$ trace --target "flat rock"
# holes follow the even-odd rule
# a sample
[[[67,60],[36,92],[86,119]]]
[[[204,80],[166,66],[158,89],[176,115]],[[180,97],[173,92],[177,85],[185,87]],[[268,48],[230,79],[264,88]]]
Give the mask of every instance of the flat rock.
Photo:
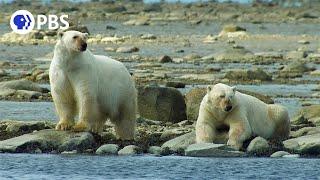
[[[257,137],[252,140],[247,148],[247,152],[251,154],[260,155],[262,155],[266,153],[270,150],[270,147],[268,141],[261,137]]]
[[[4,88],[16,90],[24,90],[31,91],[44,92],[48,92],[50,91],[46,88],[44,88],[33,82],[25,79],[20,79],[22,80],[14,80],[10,81],[0,82],[0,88]]]
[[[295,138],[284,141],[283,142],[285,148],[293,152],[301,154],[314,155],[319,155],[320,153],[320,133],[315,134],[309,135],[308,135]]]
[[[233,70],[228,71],[225,75],[225,78],[232,80],[241,80],[246,81],[255,80],[266,81],[270,81],[272,80],[272,76],[266,72],[259,68],[255,69],[251,69],[253,70],[248,69],[244,70],[243,69]]]
[[[193,144],[187,147],[186,151],[185,149],[185,154],[186,156],[201,157],[241,157],[245,155],[244,152],[238,151],[236,151],[230,147],[225,144],[221,144],[205,143],[200,143],[198,144]]]
[[[121,53],[129,53],[138,52],[139,50],[139,48],[135,47],[119,47],[116,51],[116,52]]]
[[[96,150],[96,154],[101,155],[116,155],[118,154],[119,146],[116,144],[106,144],[101,146]]]
[[[91,147],[87,146],[81,146],[84,145],[88,145],[93,143],[86,143],[88,138],[92,140],[90,137],[89,133],[84,132],[78,133],[66,131],[57,131],[50,129],[46,130],[42,130],[28,134],[26,134],[6,140],[0,141],[0,151],[4,152],[17,153],[28,153],[32,152],[37,149],[39,149],[43,152],[49,152],[58,150],[63,151],[79,150],[83,151]]]

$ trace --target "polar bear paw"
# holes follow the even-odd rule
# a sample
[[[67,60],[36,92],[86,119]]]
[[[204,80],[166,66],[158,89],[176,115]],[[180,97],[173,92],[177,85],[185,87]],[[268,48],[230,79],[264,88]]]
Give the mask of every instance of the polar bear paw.
[[[61,121],[56,125],[55,129],[58,130],[63,130],[61,131],[69,130],[74,126],[74,122],[70,121]]]
[[[86,123],[82,121],[79,122],[71,129],[76,132],[80,132],[87,131],[88,130],[88,126],[87,123]]]

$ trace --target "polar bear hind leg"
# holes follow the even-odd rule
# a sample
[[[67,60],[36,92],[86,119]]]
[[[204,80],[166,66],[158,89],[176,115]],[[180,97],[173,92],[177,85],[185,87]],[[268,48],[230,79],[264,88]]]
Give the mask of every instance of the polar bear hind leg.
[[[116,134],[120,140],[133,140],[135,135],[136,121],[136,109],[137,105],[135,100],[134,100],[127,103],[122,107],[120,109],[119,113],[118,120],[113,120],[112,122],[114,123],[115,127]]]

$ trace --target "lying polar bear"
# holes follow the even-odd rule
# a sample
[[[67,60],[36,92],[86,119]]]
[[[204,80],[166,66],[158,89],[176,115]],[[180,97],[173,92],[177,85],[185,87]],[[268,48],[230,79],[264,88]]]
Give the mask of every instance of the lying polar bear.
[[[243,142],[254,135],[257,135],[267,139],[283,140],[288,137],[290,129],[290,122],[287,109],[280,105],[268,105],[256,98],[236,91],[236,87],[232,87],[220,83],[215,85],[209,85],[207,88],[207,93],[200,104],[199,115],[196,124],[196,143],[207,142],[212,143],[215,139],[216,132],[217,128],[223,125],[226,125],[230,127],[229,132],[229,138],[227,144],[232,146],[237,149],[241,149]]]
[[[134,82],[125,66],[120,62],[104,56],[93,55],[87,48],[87,33],[83,33],[76,31],[58,32],[58,40],[55,46],[54,55],[53,59],[51,63],[49,73],[52,97],[60,120],[56,127],[57,130],[67,130],[101,132],[107,119],[114,123],[116,133],[120,139],[134,139],[137,105],[137,95]],[[74,118],[79,115],[79,121],[75,125]]]

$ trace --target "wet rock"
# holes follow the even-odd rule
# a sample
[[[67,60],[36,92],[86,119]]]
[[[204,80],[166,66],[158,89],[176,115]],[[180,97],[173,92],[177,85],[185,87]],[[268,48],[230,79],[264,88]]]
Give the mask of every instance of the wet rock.
[[[196,121],[198,117],[199,110],[200,104],[207,91],[206,92],[206,88],[195,88],[193,89],[187,93],[186,92],[185,98],[187,110],[187,119],[191,121]],[[268,96],[260,94],[255,92],[238,89],[239,92],[253,96],[268,104],[272,104],[274,103],[273,99]]]
[[[245,70],[241,69],[228,71],[225,75],[225,78],[232,80],[241,80],[245,81],[256,80],[266,81],[270,81],[272,80],[272,76],[261,69],[259,68],[251,70]]]
[[[50,91],[46,88],[44,88],[35,83],[34,83],[31,81],[23,79],[19,80],[14,80],[10,81],[0,82],[0,89],[2,88],[6,88],[16,90],[23,90],[32,91],[42,92],[46,92]]]
[[[116,144],[106,144],[101,146],[96,150],[96,154],[101,155],[116,155],[118,154],[119,146]]]
[[[78,151],[77,150],[74,150],[70,151],[64,151],[60,153],[63,155],[73,155],[78,154]]]
[[[301,156],[298,154],[291,154],[282,156],[284,158],[298,158]]]
[[[13,96],[16,92],[17,91],[12,89],[6,88],[0,88],[0,97],[4,98],[3,97]]]
[[[130,145],[126,146],[122,149],[118,151],[118,155],[134,155],[142,153],[142,149],[137,146],[133,145]]]
[[[224,26],[222,30],[219,34],[218,36],[220,37],[237,38],[243,38],[248,36],[247,32],[246,34],[246,29],[242,27],[235,25],[228,25]]]
[[[139,19],[135,19],[127,21],[122,24],[126,25],[137,26],[145,25],[149,25],[150,24],[149,20],[150,22],[149,18],[137,18]]]
[[[115,27],[110,25],[106,25],[106,30],[116,30],[116,28]]]
[[[282,71],[283,72],[287,72],[302,73],[314,70],[314,68],[312,67],[308,67],[307,64],[301,61],[295,61],[291,63],[286,66],[285,67]]]
[[[139,37],[142,39],[152,40],[157,38],[155,35],[151,34],[144,34]]]
[[[291,154],[285,151],[278,151],[274,153],[269,157],[274,158],[280,158],[286,155],[290,155]]]
[[[173,61],[171,57],[170,56],[164,55],[165,56],[162,56],[159,58],[159,62],[162,63],[171,63]]]
[[[185,103],[184,98],[181,93],[177,90],[173,88],[157,87],[138,87],[138,107],[140,115],[145,118],[160,121],[167,122],[171,122],[175,123],[187,119],[186,114],[186,107]]]
[[[95,146],[95,140],[92,134],[87,132],[82,132],[84,133],[79,133],[71,135],[68,140],[67,140],[64,142],[59,146],[59,150],[60,152],[64,151],[68,151],[77,150],[78,152],[82,152]]]
[[[60,149],[61,150],[71,150],[78,149],[83,152],[84,150],[92,147],[85,146],[92,143],[84,143],[89,139],[91,139],[89,133],[78,133],[66,131],[57,131],[49,129],[47,130],[42,130],[28,134],[24,134],[24,135],[0,141],[0,151],[4,152],[19,153],[23,152],[28,153],[32,152],[37,149],[39,149],[43,152],[49,152]],[[84,147],[86,149],[80,149]]]
[[[116,52],[121,53],[129,53],[138,52],[139,50],[139,48],[135,47],[119,47],[116,51]]]
[[[183,88],[185,88],[185,84],[181,82],[171,81],[170,81],[166,83],[166,87]]]
[[[247,152],[251,154],[258,155],[262,155],[266,153],[270,150],[270,147],[268,141],[261,137],[257,137],[252,140],[247,148]]]
[[[245,155],[244,152],[238,151],[236,151],[230,147],[224,144],[203,143],[202,143],[198,143],[200,144],[193,144],[187,147],[186,151],[185,149],[185,154],[186,156],[201,157],[241,157]]]
[[[284,141],[283,140],[284,147],[292,152],[309,155],[319,155],[320,153],[320,133],[318,133],[316,134],[308,135],[295,138]]]

